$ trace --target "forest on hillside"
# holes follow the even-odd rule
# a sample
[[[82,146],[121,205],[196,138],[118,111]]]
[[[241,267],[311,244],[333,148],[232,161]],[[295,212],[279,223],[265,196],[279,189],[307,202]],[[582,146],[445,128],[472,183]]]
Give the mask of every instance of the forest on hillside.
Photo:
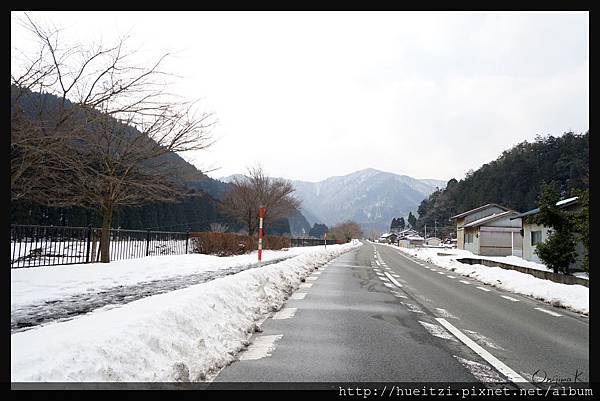
[[[572,195],[574,190],[584,190],[589,188],[589,130],[584,134],[568,132],[560,136],[539,136],[532,142],[524,141],[505,151],[495,160],[485,164],[476,171],[469,171],[464,179],[458,181],[454,179],[449,180],[445,189],[438,190],[422,201],[418,209],[417,229],[422,230],[425,225],[429,227],[450,225],[449,217],[488,203],[497,203],[517,211],[525,211],[535,208],[542,184],[550,184],[556,187],[562,198]]]

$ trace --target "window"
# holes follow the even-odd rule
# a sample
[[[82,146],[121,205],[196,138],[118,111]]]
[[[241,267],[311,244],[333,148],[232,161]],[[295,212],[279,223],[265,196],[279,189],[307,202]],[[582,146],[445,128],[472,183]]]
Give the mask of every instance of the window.
[[[542,232],[540,231],[532,231],[531,234],[531,245],[534,246],[542,242]]]
[[[466,236],[465,242],[468,243],[472,243],[473,241],[473,233],[467,233]]]

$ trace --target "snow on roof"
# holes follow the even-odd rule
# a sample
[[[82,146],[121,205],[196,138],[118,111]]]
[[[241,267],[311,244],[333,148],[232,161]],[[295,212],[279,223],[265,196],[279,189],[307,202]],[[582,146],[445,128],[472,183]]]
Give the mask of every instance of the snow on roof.
[[[410,235],[412,236],[407,236],[406,239],[411,240],[424,240],[424,238],[420,236],[416,235]]]
[[[489,207],[497,207],[504,210],[508,211],[511,209],[508,209],[508,208],[495,203],[491,203],[484,205],[468,211],[459,214],[449,218],[452,219],[450,220],[462,217],[479,211],[485,209]]]
[[[556,206],[563,207],[565,207],[574,203],[577,201],[578,197],[572,197],[567,199],[561,200],[556,203]],[[535,214],[539,213],[540,209],[541,208],[536,208],[519,214],[515,216],[511,217],[511,220],[524,217]]]
[[[516,212],[509,210],[508,211],[501,213],[495,213],[491,215],[487,216],[464,225],[464,228],[473,227],[479,226],[484,224],[507,216],[510,214],[514,214],[518,212]]]

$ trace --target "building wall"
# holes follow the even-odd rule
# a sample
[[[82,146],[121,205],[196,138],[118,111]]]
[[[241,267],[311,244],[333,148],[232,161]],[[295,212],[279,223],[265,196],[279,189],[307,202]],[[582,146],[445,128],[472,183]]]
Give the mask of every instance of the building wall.
[[[531,223],[527,223],[523,222],[523,258],[526,260],[538,263],[543,263],[535,252],[537,247],[535,245],[531,245],[531,236],[533,231],[542,231],[542,236],[541,240],[543,243],[547,239],[550,232],[550,229],[542,225]],[[582,242],[578,241],[575,248],[577,256],[575,262],[570,265],[571,270],[582,270],[582,266],[585,249]]]
[[[523,257],[525,260],[532,261],[538,263],[542,263],[541,261],[535,252],[536,246],[531,246],[531,236],[533,231],[542,231],[542,243],[547,239],[549,232],[548,228],[544,226],[539,225],[531,223],[523,223]]]
[[[459,220],[458,218],[456,222],[457,226],[457,248],[460,249],[464,249],[464,231],[462,227],[464,224],[464,218],[460,218]]]
[[[464,232],[466,238],[468,235],[472,235],[472,242],[467,242],[465,237],[464,247],[463,249],[471,252],[475,254],[479,254],[479,232],[478,228],[466,228],[465,227]]]
[[[510,256],[512,253],[512,231],[480,231],[479,235],[480,251],[479,255],[486,256]]]

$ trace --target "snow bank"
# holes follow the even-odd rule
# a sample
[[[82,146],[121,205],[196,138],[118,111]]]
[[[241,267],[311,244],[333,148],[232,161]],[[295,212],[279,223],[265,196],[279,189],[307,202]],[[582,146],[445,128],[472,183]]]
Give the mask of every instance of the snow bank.
[[[226,257],[198,254],[154,256],[142,258],[114,261],[108,264],[101,263],[81,264],[60,266],[11,269],[11,309],[81,294],[93,293],[113,287],[134,285],[139,283],[210,271],[247,265],[257,262],[257,251],[250,254]],[[292,257],[313,252],[317,247],[298,247],[280,251],[264,250],[262,258],[264,262],[286,257]]]
[[[258,321],[272,311],[279,309],[290,294],[314,268],[360,245],[357,240],[350,244],[317,247],[301,252],[297,257],[261,268],[252,269],[180,290],[141,299],[114,309],[97,311],[73,320],[45,326],[11,335],[11,381],[35,381],[198,381],[234,360],[234,355],[245,347],[251,334],[256,330]],[[193,255],[182,255],[175,257],[184,261]]]
[[[556,306],[560,306],[584,314],[589,314],[589,288],[581,285],[572,285],[557,283],[535,277],[526,273],[478,264],[469,265],[458,262],[456,258],[476,258],[494,260],[501,262],[516,264],[527,267],[537,263],[529,262],[515,256],[503,257],[482,257],[467,251],[456,249],[446,250],[423,248],[405,248],[389,245],[397,250],[465,276],[472,277],[484,283],[512,292],[526,295],[546,302]],[[520,259],[520,263],[512,263],[516,259]],[[439,257],[438,253],[449,255]]]

